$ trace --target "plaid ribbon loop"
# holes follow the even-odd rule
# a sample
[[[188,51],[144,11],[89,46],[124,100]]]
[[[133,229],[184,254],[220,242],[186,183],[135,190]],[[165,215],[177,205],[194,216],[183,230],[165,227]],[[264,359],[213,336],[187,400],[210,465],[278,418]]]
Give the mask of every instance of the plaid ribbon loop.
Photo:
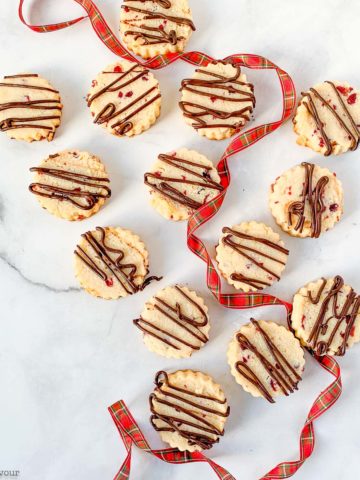
[[[227,308],[244,309],[268,305],[282,305],[287,309],[288,321],[293,307],[290,303],[268,294],[260,293],[223,293],[221,289],[221,279],[203,242],[195,233],[199,227],[207,222],[218,212],[221,207],[231,180],[228,164],[229,158],[254,144],[278,128],[291,117],[295,107],[296,97],[295,87],[291,78],[286,72],[264,57],[251,54],[235,54],[223,59],[250,69],[270,69],[276,71],[282,92],[283,106],[281,118],[277,121],[251,128],[233,139],[226,149],[217,166],[218,171],[224,190],[215,198],[195,211],[188,221],[187,234],[187,244],[190,250],[206,263],[207,271],[206,283],[209,289],[220,304]],[[201,52],[170,53],[156,56],[143,63],[126,50],[112,31],[99,10],[92,0],[73,0],[86,10],[86,15],[69,21],[46,25],[31,25],[25,21],[23,13],[24,0],[19,0],[19,16],[21,21],[32,30],[39,33],[53,32],[73,25],[86,18],[90,20],[92,27],[99,38],[114,54],[127,60],[134,61],[149,69],[160,69],[180,59],[192,65],[204,66],[215,59]],[[200,452],[181,452],[173,448],[157,450],[152,450],[124,402],[120,401],[108,408],[128,453],[114,480],[125,480],[129,478],[131,462],[131,451],[133,445],[163,461],[174,464],[196,462],[207,462],[220,480],[236,480],[231,474]],[[280,463],[259,480],[283,479],[292,476],[311,455],[315,444],[314,421],[326,412],[340,397],[342,389],[340,368],[336,360],[331,356],[318,357],[314,356],[318,363],[336,379],[317,397],[310,410],[300,435],[300,458],[295,461]]]
[[[220,480],[237,480],[229,472],[200,452],[182,452],[173,448],[155,450],[151,448],[123,400],[121,400],[109,407],[109,411],[118,430],[128,454],[113,480],[127,480],[130,474],[131,464],[131,450],[133,445],[142,450],[153,455],[160,460],[168,463],[179,464],[198,462],[207,462]],[[258,480],[271,480],[288,478],[295,474],[305,461],[311,456],[315,444],[314,421],[327,411],[340,397],[342,388],[339,365],[333,357],[326,356],[316,358],[320,365],[335,377],[334,381],[317,397],[310,410],[300,436],[300,456],[298,460],[280,463]]]
[[[156,450],[152,450],[127,407],[124,401],[121,400],[109,407],[109,411],[118,430],[128,453],[120,469],[113,480],[125,480],[129,478],[131,461],[131,449],[133,444],[142,450],[153,455],[164,462],[175,464],[179,464],[197,462],[207,462],[220,480],[237,480],[230,473],[200,452],[181,452],[177,449],[172,448]]]

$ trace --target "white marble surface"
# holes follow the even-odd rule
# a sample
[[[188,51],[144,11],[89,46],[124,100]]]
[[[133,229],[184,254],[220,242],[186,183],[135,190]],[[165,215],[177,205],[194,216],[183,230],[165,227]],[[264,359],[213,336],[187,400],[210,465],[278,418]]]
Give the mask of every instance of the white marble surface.
[[[163,114],[155,126],[135,139],[117,139],[93,124],[84,100],[91,78],[115,57],[101,44],[86,21],[70,29],[46,35],[35,34],[17,21],[17,0],[2,0],[0,12],[0,75],[29,71],[39,72],[60,90],[65,107],[63,121],[53,142],[28,144],[10,141],[3,133],[0,137],[2,173],[0,177],[0,274],[1,278],[0,353],[0,469],[19,469],[24,480],[111,479],[124,459],[124,449],[106,407],[123,397],[155,447],[162,444],[149,425],[147,396],[152,387],[153,375],[158,369],[195,368],[211,373],[224,387],[232,409],[225,436],[210,455],[239,479],[257,479],[280,461],[298,458],[298,434],[314,398],[331,380],[309,357],[299,392],[272,405],[248,395],[234,383],[226,363],[225,350],[233,331],[249,318],[250,312],[227,311],[219,307],[206,291],[204,264],[185,248],[185,224],[172,224],[162,219],[150,208],[141,177],[158,153],[182,146],[198,149],[216,162],[227,142],[214,143],[199,137],[183,122],[177,106],[179,81],[193,71],[189,65],[179,63],[157,74],[163,93]],[[359,2],[335,0],[288,2],[281,0],[227,0],[223,1],[191,0],[197,30],[189,46],[220,58],[233,53],[247,52],[265,55],[293,75],[298,91],[324,79],[343,79],[359,87],[358,38]],[[121,301],[100,301],[80,291],[72,272],[72,252],[80,234],[97,225],[120,225],[138,232],[149,247],[152,273],[165,275],[160,286],[184,281],[204,295],[211,311],[211,342],[200,352],[184,361],[166,360],[147,351],[131,321],[138,315],[145,300],[160,287],[154,283],[144,292]],[[267,207],[267,189],[272,180],[285,169],[307,159],[336,171],[345,188],[345,214],[340,224],[318,240],[302,240],[283,237],[292,253],[283,281],[270,290],[288,300],[299,286],[316,277],[340,273],[360,291],[359,262],[360,217],[359,151],[328,160],[296,145],[290,123],[275,133],[231,160],[232,186],[221,212],[201,234],[214,246],[222,226],[248,219],[264,220],[276,228]],[[100,156],[109,168],[114,197],[95,217],[81,223],[68,223],[46,214],[26,189],[31,179],[28,169],[50,153],[69,148],[86,149]],[[358,458],[360,443],[359,385],[360,347],[356,346],[341,361],[345,389],[341,401],[316,424],[317,442],[314,456],[300,469],[296,479],[350,479],[358,477]],[[134,450],[132,479],[202,479],[215,478],[206,465],[170,466]],[[256,123],[279,116],[279,90],[272,74],[250,72],[257,94]],[[37,23],[64,20],[81,14],[81,8],[70,0],[55,1],[35,1]],[[116,30],[121,1],[98,0],[98,5]],[[253,312],[258,318],[284,320],[284,311],[270,308]]]

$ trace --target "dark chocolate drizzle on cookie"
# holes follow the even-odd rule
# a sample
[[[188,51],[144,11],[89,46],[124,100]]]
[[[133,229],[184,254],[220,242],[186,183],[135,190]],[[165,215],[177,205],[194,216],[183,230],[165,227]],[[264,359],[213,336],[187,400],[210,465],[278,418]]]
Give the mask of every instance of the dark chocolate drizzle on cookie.
[[[321,299],[327,283],[327,279],[322,279],[322,283],[314,299],[310,290],[307,293],[307,297],[313,305],[318,305],[319,311],[315,322],[308,337],[307,342],[312,350],[319,356],[327,354],[330,350],[336,334],[340,332],[342,339],[341,343],[336,352],[336,355],[343,356],[346,352],[347,343],[350,335],[353,330],[356,319],[360,309],[360,296],[356,294],[352,288],[347,295],[345,301],[340,309],[338,301],[338,297],[344,286],[344,279],[340,276],[336,276],[333,280],[332,284],[322,300]],[[330,332],[330,321],[334,319],[336,320]],[[341,330],[345,327],[344,331]]]
[[[264,354],[255,347],[245,335],[240,332],[235,336],[238,342],[242,351],[247,350],[251,351],[266,371],[271,380],[271,384],[273,388],[278,385],[284,395],[288,395],[298,389],[298,384],[301,379],[299,375],[272,341],[268,335],[255,319],[251,318],[251,322],[255,328],[257,333],[261,335],[263,340],[266,345],[268,351],[271,355],[273,362],[269,361]],[[258,389],[262,396],[271,403],[276,403],[267,386],[261,381],[248,364],[248,360],[241,360],[236,362],[235,367],[238,372],[247,380]]]
[[[177,284],[174,288],[180,293],[183,298],[183,303],[190,303],[196,310],[200,320],[196,320],[185,315],[182,311],[182,305],[178,302],[171,304],[156,296],[154,297],[155,301],[153,307],[164,319],[166,323],[172,322],[179,327],[179,332],[182,332],[182,336],[176,335],[141,317],[132,321],[145,335],[149,335],[159,340],[165,344],[177,350],[181,350],[181,346],[183,345],[197,351],[208,341],[208,337],[202,332],[201,328],[208,324],[208,318],[203,308],[183,291]],[[186,340],[181,336],[189,337],[189,335],[196,344]]]
[[[153,27],[142,25],[141,27],[142,31],[136,30],[128,30],[123,34],[126,36],[133,36],[136,41],[140,38],[145,41],[140,45],[152,45],[164,43],[168,43],[172,45],[176,45],[178,41],[185,38],[181,36],[177,36],[175,30],[171,30],[167,33],[163,28],[163,30]],[[126,24],[133,25],[127,21]],[[155,36],[154,32],[159,33]],[[145,33],[144,30],[148,32],[150,33]]]
[[[117,135],[123,136],[134,127],[133,122],[131,120],[134,116],[146,108],[161,97],[158,85],[155,85],[142,93],[124,107],[117,110],[115,103],[111,102],[107,103],[98,114],[94,117],[94,123],[99,124],[107,124],[119,116],[125,114],[120,120],[117,120],[109,126],[114,129]],[[143,78],[149,73],[149,69],[144,69],[135,63],[131,68],[124,72],[103,72],[108,74],[113,73],[117,77],[107,85],[90,96],[87,101],[87,105],[90,106],[94,100],[109,92],[113,93],[117,96],[121,90],[139,79]],[[138,107],[133,109],[127,115],[126,112],[131,109],[137,104],[154,92],[154,95]],[[132,72],[136,73],[133,77],[128,78]]]
[[[203,205],[176,188],[171,184],[192,185],[200,187],[200,190],[219,191],[223,191],[223,186],[217,182],[211,179],[209,172],[213,167],[190,161],[173,155],[161,154],[158,157],[159,160],[175,168],[201,180],[202,181],[191,180],[187,178],[183,174],[182,178],[169,177],[163,176],[158,173],[147,172],[144,176],[144,183],[153,190],[170,199],[193,210],[195,210]],[[196,169],[202,169],[201,173],[191,168],[192,166]]]
[[[186,90],[198,96],[199,102],[180,101],[179,104],[184,116],[191,119],[193,128],[197,129],[206,128],[231,128],[237,131],[250,119],[250,115],[255,105],[254,86],[250,83],[239,81],[241,70],[239,66],[234,64],[233,66],[236,70],[232,77],[228,77],[202,69],[195,69],[196,72],[209,76],[210,78],[203,78],[199,79],[193,78],[183,80],[180,91]],[[239,109],[235,105],[233,110],[229,112],[209,107],[202,105],[200,100],[202,96],[209,97],[214,103],[219,100],[236,103],[249,103],[251,104]],[[211,92],[205,91],[204,88],[211,89]],[[231,95],[225,96],[224,91]],[[211,120],[220,120],[215,122]],[[240,87],[247,87],[245,89]]]
[[[171,24],[181,25],[185,25],[189,27],[194,31],[195,27],[191,19],[167,15],[166,13],[158,11],[152,11],[126,5],[133,2],[138,2],[139,0],[124,0],[123,9],[139,14],[138,18],[134,18],[130,20],[123,20],[123,23],[134,29],[125,30],[124,35],[127,36],[133,36],[135,40],[142,39],[143,41],[142,45],[146,45],[167,44],[176,45],[179,41],[185,38],[181,36],[177,36],[176,31],[171,27]],[[163,20],[170,23],[170,29],[168,29],[167,25],[162,25],[158,27],[154,27],[146,24],[147,20],[153,21],[158,19]],[[165,9],[171,8],[171,2],[168,0],[149,0]],[[148,0],[140,0],[143,3]]]
[[[49,115],[45,115],[41,116],[37,115],[30,116],[14,117],[10,116],[0,121],[0,130],[3,131],[14,130],[22,128],[31,128],[47,130],[49,131],[47,137],[50,141],[53,137],[57,126],[53,125],[44,125],[35,122],[50,120],[60,119],[61,115],[62,105],[58,99],[46,99],[30,100],[31,99],[8,102],[0,104],[0,112],[13,109],[36,110],[44,110],[49,111]],[[13,88],[21,88],[30,90],[47,91],[58,95],[60,93],[56,90],[51,88],[28,84],[0,82],[0,87]],[[22,75],[5,76],[4,79],[37,78],[38,74],[20,74]]]
[[[230,413],[230,406],[224,412],[215,407],[218,405],[226,405],[226,399],[223,400],[216,397],[198,394],[186,388],[180,388],[175,386],[170,383],[168,374],[162,370],[156,373],[155,381],[156,389],[149,397],[150,409],[152,414],[150,418],[150,422],[156,431],[176,432],[181,436],[186,439],[191,446],[196,445],[203,449],[210,449],[213,445],[219,441],[219,437],[224,435],[224,430],[220,430],[208,420],[205,418],[205,414],[227,418]],[[175,412],[171,415],[161,414],[157,406],[165,405]],[[213,406],[208,407],[201,404],[201,400],[206,400],[212,402]],[[176,413],[181,413],[186,416],[180,416]],[[181,406],[183,402],[187,406]],[[188,426],[192,430],[187,430]]]
[[[289,255],[289,250],[267,239],[262,238],[243,233],[225,226],[222,230],[225,235],[222,239],[222,243],[232,249],[255,265],[260,269],[278,280],[281,278],[276,273],[265,266],[263,262],[260,262],[250,255],[251,252],[262,257],[283,265],[287,263],[275,257],[269,253],[262,252],[256,248],[250,247],[241,243],[241,240],[246,240],[253,241],[266,246],[285,255]],[[235,272],[230,275],[230,279],[244,283],[254,288],[261,289],[271,285],[271,283],[261,280],[249,277],[241,273]],[[240,241],[235,241],[236,237]]]
[[[160,281],[162,277],[148,277],[140,286],[135,282],[137,270],[137,266],[132,263],[122,263],[125,256],[123,250],[109,247],[106,243],[106,232],[104,228],[96,226],[96,230],[100,232],[100,240],[97,239],[93,232],[89,231],[82,235],[90,247],[94,254],[94,258],[84,250],[81,246],[77,245],[74,254],[91,270],[99,277],[103,280],[106,285],[112,285],[112,278],[115,278],[118,282],[128,294],[133,294],[144,289],[152,280]],[[100,267],[94,259],[95,258],[102,263]],[[108,270],[113,274],[109,276]]]
[[[325,156],[331,155],[333,146],[329,134],[326,130],[326,126],[321,119],[320,113],[315,104],[314,99],[315,98],[320,102],[322,106],[330,112],[339,125],[346,133],[351,141],[350,149],[354,151],[358,147],[360,139],[360,129],[351,113],[346,105],[334,83],[330,81],[326,81],[331,87],[342,109],[341,115],[336,110],[336,106],[331,102],[326,101],[320,93],[314,88],[310,88],[310,92],[302,92],[302,96],[307,99],[307,102],[303,102],[308,111],[313,118],[324,142],[326,147]],[[352,130],[348,127],[341,116],[342,114],[349,120]]]
[[[308,202],[311,212],[311,238],[317,238],[320,236],[322,227],[322,215],[325,209],[323,201],[323,196],[325,188],[329,181],[329,177],[323,176],[319,179],[315,186],[313,186],[313,172],[316,165],[305,162],[301,164],[305,170],[305,180],[303,186],[302,196],[301,200],[292,202],[288,207],[288,224],[290,228],[293,223],[293,216],[298,217],[294,229],[302,233],[306,219],[305,212],[306,203]]]
[[[62,201],[66,201],[71,203],[78,208],[84,210],[91,210],[100,198],[109,198],[111,195],[111,191],[108,185],[103,185],[110,182],[109,178],[102,177],[90,176],[62,169],[38,167],[32,167],[29,171],[38,173],[46,177],[50,177],[57,178],[76,185],[76,188],[64,188],[48,183],[31,183],[29,187],[30,192],[36,195]],[[89,186],[92,190],[85,189]],[[80,202],[75,199],[83,199]]]

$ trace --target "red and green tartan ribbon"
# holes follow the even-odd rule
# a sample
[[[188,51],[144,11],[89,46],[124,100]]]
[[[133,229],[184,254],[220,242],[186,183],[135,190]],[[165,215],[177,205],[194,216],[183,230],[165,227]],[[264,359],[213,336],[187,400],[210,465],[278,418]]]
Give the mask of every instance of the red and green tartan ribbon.
[[[123,441],[128,454],[117,474],[115,475],[114,480],[124,480],[129,479],[131,462],[131,449],[133,444],[142,450],[153,455],[164,462],[175,464],[179,464],[197,462],[207,462],[214,471],[219,479],[224,480],[237,480],[230,473],[200,452],[181,452],[177,449],[171,448],[166,449],[152,450],[124,402],[122,400],[109,407],[109,411],[113,419]]]
[[[221,279],[213,264],[211,257],[207,251],[204,243],[195,234],[197,229],[212,218],[220,209],[230,184],[231,178],[228,162],[229,158],[252,145],[274,131],[290,118],[295,107],[296,97],[295,87],[291,78],[287,73],[265,58],[257,55],[247,54],[236,54],[223,59],[251,69],[271,69],[276,71],[282,91],[283,109],[281,118],[277,121],[252,128],[237,136],[230,142],[218,164],[217,169],[224,189],[218,196],[195,211],[188,221],[187,242],[189,249],[204,261],[207,265],[207,286],[219,302],[227,308],[241,309],[250,308],[266,305],[284,305],[287,309],[291,308],[290,304],[271,295],[259,293],[238,294],[240,293],[223,294],[221,290]]]
[[[236,54],[223,59],[251,69],[268,69],[275,70],[281,86],[283,101],[282,117],[277,121],[252,128],[234,138],[226,149],[217,167],[224,189],[217,197],[194,212],[188,222],[187,235],[187,244],[190,250],[207,264],[207,286],[220,304],[227,308],[244,309],[268,305],[282,305],[286,308],[289,319],[293,305],[269,294],[257,293],[221,293],[221,279],[203,242],[195,233],[199,227],[206,223],[218,212],[221,207],[231,180],[228,164],[229,158],[252,145],[274,131],[290,118],[295,107],[296,93],[292,79],[286,72],[262,56],[249,54]],[[70,26],[88,17],[94,30],[102,42],[116,55],[128,60],[136,62],[150,69],[160,69],[180,59],[194,65],[203,66],[215,59],[201,52],[170,53],[165,55],[159,55],[145,62],[141,62],[126,50],[110,28],[99,10],[92,0],[73,0],[85,9],[87,15],[69,21],[47,25],[30,25],[25,21],[22,9],[25,0],[19,0],[19,16],[22,22],[35,32],[43,33],[56,31]],[[164,461],[170,463],[207,462],[221,480],[236,480],[231,474],[200,452],[180,452],[176,449],[152,450],[124,402],[120,401],[110,407],[109,410],[118,429],[127,451],[127,456],[114,480],[124,480],[129,478],[131,461],[132,444]],[[333,356],[315,357],[321,366],[334,376],[335,380],[318,396],[310,410],[300,436],[300,455],[298,460],[279,464],[259,480],[283,479],[292,476],[312,454],[315,444],[315,436],[313,422],[327,411],[340,397],[342,389],[340,368]]]
[[[82,16],[72,20],[55,24],[41,25],[32,25],[26,22],[23,13],[23,5],[26,0],[20,0],[18,8],[20,20],[28,27],[32,30],[38,33],[46,33],[56,31],[73,25],[86,18],[90,20],[92,27],[99,38],[114,54],[127,60],[136,62],[150,69],[160,69],[177,60],[181,59],[195,65],[206,65],[212,58],[200,52],[176,53],[169,53],[165,55],[158,55],[145,62],[141,62],[126,49],[112,31],[98,8],[92,0],[73,0],[83,7],[87,14],[86,16]]]
[[[200,452],[181,452],[177,449],[171,448],[156,450],[152,450],[126,405],[124,401],[121,400],[109,407],[109,411],[119,432],[127,451],[127,455],[114,480],[126,480],[129,478],[131,465],[131,450],[133,444],[140,449],[167,463],[180,464],[198,462],[207,462],[220,480],[237,480],[226,470]],[[315,443],[315,436],[313,422],[329,409],[341,395],[341,384],[340,369],[338,364],[333,357],[326,356],[317,359],[322,367],[336,377],[333,383],[322,392],[315,401],[310,410],[300,436],[300,457],[297,461],[282,462],[258,480],[265,480],[284,479],[294,475],[302,465],[311,455],[313,451]]]

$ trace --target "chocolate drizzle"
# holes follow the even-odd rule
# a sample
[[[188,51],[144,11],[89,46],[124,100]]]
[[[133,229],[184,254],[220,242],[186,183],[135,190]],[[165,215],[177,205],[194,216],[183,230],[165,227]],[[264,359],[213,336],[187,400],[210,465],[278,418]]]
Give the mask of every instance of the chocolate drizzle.
[[[295,231],[303,231],[306,218],[305,211],[306,203],[308,202],[311,212],[311,237],[317,238],[321,235],[322,221],[322,215],[325,209],[323,201],[323,196],[325,188],[329,181],[329,177],[325,176],[320,178],[313,188],[313,172],[316,165],[305,162],[301,164],[305,169],[305,178],[301,200],[292,202],[288,207],[288,225],[292,227],[292,217],[294,214],[297,218],[297,222],[294,227]]]
[[[218,191],[223,191],[222,185],[211,179],[209,172],[213,167],[205,165],[180,158],[173,155],[161,154],[157,157],[160,161],[174,168],[189,174],[201,180],[202,181],[191,180],[187,179],[184,175],[180,178],[162,176],[161,174],[148,172],[144,174],[144,183],[152,189],[158,192],[162,195],[172,200],[193,210],[197,210],[203,204],[193,199],[185,193],[181,192],[171,184],[190,185],[198,186],[201,190]],[[200,173],[190,167],[203,170]]]
[[[345,301],[340,309],[338,301],[338,297],[344,286],[344,279],[340,276],[336,276],[333,280],[332,284],[328,291],[321,300],[324,290],[327,284],[327,279],[322,279],[322,283],[314,299],[310,290],[307,293],[307,297],[313,305],[319,305],[319,310],[318,315],[307,340],[307,342],[312,350],[319,356],[327,354],[330,350],[336,335],[339,331],[342,338],[341,343],[336,352],[336,355],[343,356],[346,352],[347,343],[350,335],[354,327],[355,322],[360,309],[360,296],[356,294],[352,288],[347,295]],[[330,332],[330,321],[334,319],[336,320]],[[346,328],[341,332],[343,326]],[[320,337],[325,337],[328,335],[327,339]]]
[[[200,103],[185,101],[180,101],[179,104],[184,116],[193,120],[192,125],[195,129],[210,128],[231,128],[237,131],[250,119],[250,115],[255,105],[254,88],[252,84],[240,81],[241,71],[240,67],[234,64],[233,66],[236,70],[235,74],[231,77],[227,77],[201,68],[194,71],[210,77],[198,79],[199,78],[183,79],[180,91],[188,91],[198,96]],[[226,102],[231,102],[235,104],[251,103],[240,109],[235,105],[231,112],[202,105],[200,100],[202,96],[209,97],[214,104],[218,100]],[[203,90],[211,88],[211,92]],[[224,91],[231,95],[225,96]],[[247,89],[241,88],[245,86]]]
[[[110,126],[120,136],[124,135],[134,127],[133,122],[131,120],[134,116],[146,108],[161,97],[158,85],[154,86],[143,92],[137,97],[122,108],[117,110],[114,102],[108,102],[94,118],[94,123],[101,124],[109,124],[110,121],[121,115],[121,119],[115,121]],[[116,96],[120,94],[122,89],[128,86],[138,80],[143,78],[149,73],[149,69],[144,69],[136,70],[139,64],[134,64],[129,70],[120,73],[116,72],[102,72],[109,74],[113,73],[117,77],[107,85],[93,94],[88,98],[87,105],[90,107],[94,100],[100,97],[106,93],[116,93]],[[154,95],[137,108],[137,104],[154,92]],[[136,74],[132,77],[128,78],[132,72]]]
[[[180,388],[175,386],[170,383],[168,374],[163,371],[159,371],[156,375],[155,380],[156,390],[150,395],[149,399],[151,414],[150,421],[155,430],[160,432],[165,431],[172,432],[176,432],[188,441],[189,445],[196,445],[203,449],[210,449],[213,445],[219,441],[219,436],[224,435],[224,430],[219,430],[211,421],[211,416],[227,418],[230,412],[230,406],[224,412],[218,409],[216,405],[226,405],[226,399],[222,400],[212,396],[201,395],[184,388]],[[164,405],[172,414],[160,413]],[[211,407],[203,405],[203,400],[211,402]],[[210,415],[210,420],[205,418]]]
[[[162,278],[156,277],[149,277],[144,280],[143,284],[139,285],[135,282],[137,270],[137,266],[132,263],[122,263],[125,256],[124,250],[109,247],[106,243],[106,230],[100,226],[95,229],[101,233],[100,240],[97,240],[94,234],[90,231],[82,235],[94,254],[94,258],[82,248],[78,245],[74,251],[75,255],[91,269],[96,275],[102,279],[107,286],[112,286],[112,277],[114,277],[123,288],[127,294],[133,294],[143,289],[153,280],[159,280]],[[101,263],[101,267],[95,261],[95,257]],[[112,274],[109,278],[108,270]]]
[[[175,288],[183,298],[185,304],[190,303],[195,309],[201,320],[196,320],[185,315],[182,311],[182,305],[176,301],[174,306],[155,296],[155,301],[153,307],[164,319],[166,323],[170,322],[177,325],[178,335],[167,330],[161,328],[154,323],[141,317],[132,321],[136,326],[147,335],[149,335],[159,340],[165,344],[179,351],[183,345],[197,351],[208,341],[208,337],[202,332],[201,328],[208,324],[208,318],[202,307],[185,293],[177,284]],[[182,337],[187,338],[189,335],[194,343],[187,341]]]
[[[172,45],[176,45],[178,41],[185,38],[177,35],[175,30],[171,30],[167,33],[163,28],[163,30],[153,27],[142,25],[141,27],[142,31],[136,30],[128,30],[123,34],[126,36],[133,36],[136,41],[140,38],[144,39],[144,43],[141,45],[152,45],[164,43],[168,43]],[[158,35],[154,35],[155,31]],[[148,32],[150,33],[145,33],[144,30]],[[131,25],[128,21],[126,23]]]
[[[23,116],[19,117],[11,116],[5,118],[0,121],[0,130],[3,131],[14,130],[22,128],[31,128],[47,130],[49,131],[47,136],[48,140],[52,139],[57,126],[49,124],[42,125],[41,123],[35,123],[40,121],[61,119],[61,114],[62,106],[59,100],[55,99],[42,99],[33,100],[13,101],[0,104],[0,112],[17,109],[50,111],[48,115],[43,115]],[[38,86],[38,85],[1,82],[0,87],[11,88],[19,88],[38,91],[44,91],[51,92],[55,94],[60,94],[57,90],[47,87]],[[38,75],[34,74],[23,74],[21,75],[5,76],[4,79],[33,78],[38,78]]]
[[[256,330],[261,336],[272,359],[270,362],[250,341],[245,335],[240,332],[235,336],[242,350],[248,350],[253,353],[262,366],[266,371],[271,380],[270,383],[273,389],[277,384],[286,397],[298,389],[298,382],[302,379],[299,375],[272,341],[268,335],[255,319],[251,318],[251,322]],[[247,364],[248,360],[236,362],[235,367],[238,372],[247,380],[258,389],[262,396],[271,403],[275,403],[273,396],[267,387]]]
[[[360,139],[360,129],[351,113],[346,105],[334,83],[330,81],[326,81],[325,83],[329,84],[334,92],[342,111],[339,115],[337,111],[337,107],[331,102],[326,101],[320,93],[314,88],[310,88],[310,92],[302,92],[302,96],[308,100],[308,102],[303,102],[310,114],[313,118],[324,142],[326,147],[325,156],[331,155],[333,145],[329,134],[326,129],[326,126],[321,119],[320,113],[315,104],[314,99],[316,98],[321,104],[325,108],[330,112],[339,125],[346,133],[351,141],[350,149],[354,151],[358,147]],[[351,128],[347,125],[341,116],[342,113],[346,117],[350,124]]]
[[[281,278],[275,272],[264,266],[264,262],[260,262],[250,255],[250,252],[285,266],[286,262],[266,253],[262,252],[256,248],[250,247],[235,240],[234,237],[240,240],[253,241],[264,245],[285,255],[289,255],[289,251],[283,247],[267,239],[262,238],[243,233],[232,229],[228,227],[224,227],[222,231],[225,235],[222,239],[223,244],[229,247],[254,264],[260,269],[279,280]],[[239,281],[257,289],[262,289],[267,286],[271,286],[271,283],[246,276],[241,273],[234,272],[230,276],[232,280]]]
[[[62,188],[58,186],[44,183],[31,183],[29,187],[30,192],[36,195],[62,201],[66,201],[71,203],[82,210],[91,210],[100,198],[109,198],[111,195],[111,189],[103,183],[109,183],[109,179],[95,176],[90,176],[61,169],[52,168],[32,167],[29,171],[36,172],[44,176],[58,178],[66,182],[76,184],[76,188]],[[80,186],[89,187],[95,191],[80,188]],[[83,202],[79,202],[74,199],[83,199]]]
[[[179,40],[184,40],[185,38],[181,36],[177,36],[176,30],[173,28],[167,29],[167,25],[162,25],[157,27],[146,25],[146,21],[163,20],[167,23],[178,25],[185,25],[191,28],[191,30],[195,31],[195,27],[191,19],[183,17],[171,16],[159,11],[152,11],[127,5],[128,4],[134,2],[139,2],[139,0],[124,0],[124,5],[121,7],[127,12],[133,12],[139,14],[138,16],[128,20],[123,20],[122,22],[132,28],[124,32],[124,36],[133,36],[135,40],[142,39],[143,41],[142,45],[146,45],[167,44],[176,45]],[[140,0],[143,4],[146,1],[151,1],[166,10],[172,7],[170,0]]]

